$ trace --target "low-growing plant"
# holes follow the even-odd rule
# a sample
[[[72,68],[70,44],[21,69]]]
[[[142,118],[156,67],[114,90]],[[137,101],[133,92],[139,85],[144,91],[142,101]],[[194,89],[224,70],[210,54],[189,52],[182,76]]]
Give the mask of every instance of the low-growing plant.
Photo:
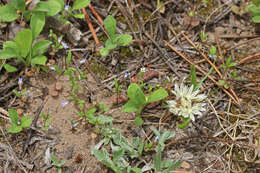
[[[23,116],[21,119],[19,116],[15,109],[9,109],[8,112],[9,116],[11,120],[11,126],[8,128],[7,129],[8,132],[13,133],[18,133],[20,132],[25,128],[31,127],[30,126],[32,122],[32,119],[28,116]]]
[[[132,143],[129,143],[124,136],[122,136],[120,132],[117,130],[113,130],[113,134],[111,129],[106,128],[103,132],[106,131],[105,133],[110,135],[106,135],[106,136],[107,137],[100,141],[92,151],[92,152],[97,159],[112,170],[117,173],[131,172],[132,171],[137,173],[141,173],[142,172],[140,168],[132,168],[130,164],[129,163],[129,156],[132,160],[133,159],[141,157],[143,151],[144,145],[143,141],[142,141],[137,137],[132,139]],[[98,150],[99,147],[104,144],[106,144],[104,145],[110,144],[112,151],[112,160],[109,155],[109,154],[105,148],[102,148],[102,151]]]
[[[62,173],[62,168],[64,165],[66,161],[62,159],[60,162],[57,157],[53,154],[51,154],[51,158],[50,156],[52,163],[52,165],[56,167],[57,167],[58,171],[58,173]]]
[[[47,115],[43,113],[41,113],[41,117],[43,118],[43,123],[42,127],[41,127],[43,131],[46,131],[49,127],[50,125],[49,121],[53,120],[51,119],[53,118],[49,116],[49,113],[47,113]]]
[[[162,152],[164,151],[165,147],[165,142],[170,139],[174,137],[174,133],[166,130],[164,130],[162,134],[155,128],[153,127],[151,127],[151,129],[154,133],[156,137],[157,139],[158,137],[158,142],[155,148],[156,153],[154,159],[153,158],[153,163],[150,168],[150,170],[153,169],[155,173],[168,173],[179,167],[181,163],[181,160],[174,162],[171,160],[162,160]]]
[[[107,56],[111,50],[112,50],[119,46],[125,46],[129,45],[132,40],[132,36],[128,34],[116,34],[116,21],[114,17],[110,15],[108,15],[104,21],[104,25],[106,30],[108,33],[109,39],[107,39],[105,43],[105,47],[100,49],[100,54],[103,56]]]
[[[150,95],[146,96],[145,95],[140,86],[141,85],[139,85],[135,83],[131,83],[129,87],[128,88],[128,97],[131,99],[123,106],[122,111],[125,112],[133,112],[137,113],[138,117],[136,117],[136,124],[140,126],[143,122],[140,116],[141,113],[147,104],[155,102],[163,99],[167,97],[168,96],[168,92],[165,89],[161,88],[158,89],[152,92]]]
[[[251,12],[252,12],[253,15],[252,20],[254,23],[260,23],[260,0],[252,0],[253,3],[248,6],[248,10]]]

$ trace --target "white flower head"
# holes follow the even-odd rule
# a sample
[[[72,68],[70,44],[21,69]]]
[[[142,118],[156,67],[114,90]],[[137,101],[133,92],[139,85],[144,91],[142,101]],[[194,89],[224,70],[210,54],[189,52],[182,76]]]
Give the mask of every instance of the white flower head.
[[[206,110],[205,108],[204,108],[206,104],[205,103],[201,103],[206,97],[206,95],[202,94],[198,94],[199,92],[199,90],[194,91],[193,88],[194,90],[193,84],[189,89],[189,87],[184,85],[184,84],[179,85],[181,86],[175,85],[175,90],[172,91],[172,93],[176,96],[176,100],[171,100],[167,101],[168,107],[169,107],[169,111],[173,113],[174,114],[181,116],[185,118],[189,118],[193,121],[195,121],[195,119],[194,115],[202,115],[202,112]]]

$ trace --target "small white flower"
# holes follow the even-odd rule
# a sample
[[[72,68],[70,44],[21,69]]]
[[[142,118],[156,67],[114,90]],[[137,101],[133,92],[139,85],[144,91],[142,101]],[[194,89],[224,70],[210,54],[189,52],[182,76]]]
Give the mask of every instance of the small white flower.
[[[142,72],[146,72],[146,68],[144,67],[139,70]]]
[[[84,64],[86,62],[86,58],[80,60],[80,64]]]
[[[54,71],[56,71],[55,67],[51,66],[49,68]]]
[[[60,43],[62,41],[62,37],[61,35],[58,39],[58,43]]]
[[[189,89],[189,87],[182,84],[180,85],[182,86],[175,85],[175,90],[171,92],[176,96],[176,100],[177,101],[173,100],[166,101],[168,105],[169,109],[169,111],[173,113],[174,114],[181,116],[185,118],[189,118],[193,121],[195,121],[195,119],[194,115],[202,115],[202,112],[206,110],[205,108],[204,108],[206,104],[205,103],[201,103],[206,97],[206,95],[202,94],[198,94],[199,92],[199,90],[193,91],[193,84]]]

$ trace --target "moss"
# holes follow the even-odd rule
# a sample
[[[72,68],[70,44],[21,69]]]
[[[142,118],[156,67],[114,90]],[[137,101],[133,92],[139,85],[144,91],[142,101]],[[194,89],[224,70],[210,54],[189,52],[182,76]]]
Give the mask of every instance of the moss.
[[[215,8],[215,4],[216,5],[214,1],[215,0],[207,0],[206,5],[201,4],[203,3],[202,0],[199,0],[197,4],[198,6],[202,6],[201,7],[198,11],[197,9],[197,14],[202,17],[206,17],[210,15]]]
[[[108,78],[107,77],[108,72],[104,65],[98,63],[94,60],[91,60],[90,63],[90,69],[102,79]]]

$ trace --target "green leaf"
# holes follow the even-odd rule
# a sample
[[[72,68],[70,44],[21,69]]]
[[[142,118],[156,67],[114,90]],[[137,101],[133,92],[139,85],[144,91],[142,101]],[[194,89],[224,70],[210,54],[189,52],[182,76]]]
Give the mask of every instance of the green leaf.
[[[191,119],[189,118],[182,118],[184,122],[180,124],[177,125],[178,128],[182,129],[186,128],[189,124]]]
[[[78,10],[84,8],[89,5],[90,1],[91,0],[75,0],[74,4],[73,2],[72,10]]]
[[[120,46],[126,46],[130,44],[132,40],[132,36],[128,34],[122,34],[124,35],[120,35],[119,40],[118,38],[117,45]]]
[[[46,65],[47,58],[45,56],[41,55],[34,57],[31,61],[31,65]]]
[[[260,16],[254,16],[252,19],[254,23],[260,23]]]
[[[138,110],[138,105],[134,104],[136,103],[131,100],[125,104],[122,108],[122,112],[137,112]]]
[[[161,88],[157,90],[151,93],[153,94],[149,95],[148,100],[147,102],[150,103],[158,101],[163,99],[167,97],[168,95],[168,93],[165,89]]]
[[[105,47],[106,49],[111,50],[116,48],[117,46],[117,44],[114,44],[112,40],[113,39],[108,39],[107,41],[106,39]]]
[[[154,160],[154,164],[155,172],[159,172],[161,168],[161,152],[160,151],[156,153]]]
[[[194,87],[194,90],[196,88],[197,84],[197,80],[195,68],[193,64],[191,66],[191,83]]]
[[[25,5],[25,0],[12,0],[11,3],[14,8],[23,12],[24,13],[25,12],[25,8],[27,7],[25,7],[26,3]]]
[[[260,6],[260,0],[252,0],[252,1],[256,6]]]
[[[32,123],[32,119],[31,118],[27,116],[23,116],[21,119],[21,125],[23,128],[27,128],[30,127],[31,123]]]
[[[66,62],[67,66],[69,66],[71,62],[72,54],[70,50],[69,49]]]
[[[174,170],[180,166],[182,162],[181,160],[176,161],[178,162],[172,163],[171,163],[167,169],[162,172],[163,173],[168,173]]]
[[[143,123],[143,121],[141,117],[139,116],[135,118],[135,122],[137,126],[141,126]]]
[[[42,30],[45,24],[45,15],[41,12],[36,12],[38,13],[33,13],[33,14],[30,21],[30,25],[32,32],[32,39],[35,40],[38,36]]]
[[[260,8],[253,4],[252,4],[248,6],[248,10],[253,13],[254,16],[256,16],[260,15],[260,9],[259,11]]]
[[[0,20],[4,21],[5,22],[10,22],[15,20],[20,16],[16,13],[16,9],[10,4],[8,4],[4,6],[0,6]]]
[[[73,14],[74,17],[80,19],[84,19],[85,17],[83,13],[78,13],[80,14]]]
[[[13,124],[17,125],[19,118],[19,116],[17,112],[15,112],[17,111],[13,109],[9,109],[8,112],[10,118]]]
[[[23,29],[25,30],[21,30],[15,37],[14,40],[16,43],[20,51],[22,57],[26,57],[29,52],[32,45],[32,31],[29,29]]]
[[[54,154],[51,154],[51,159],[53,163],[53,165],[57,166],[59,164],[59,160],[57,158]]]
[[[16,51],[13,50],[15,49],[7,48],[3,50],[0,50],[0,59],[6,59],[13,58],[17,57]]]
[[[132,171],[135,173],[142,173],[142,169],[138,168],[131,168],[131,172]]]
[[[210,49],[210,50],[209,54],[212,55],[216,55],[217,51],[216,47],[215,46],[211,46]]]
[[[131,83],[129,87],[128,88],[128,97],[133,101],[134,101],[135,104],[141,106],[145,104],[146,104],[146,98],[144,94],[139,85],[135,83]]]
[[[18,133],[22,131],[22,127],[20,126],[15,125],[17,124],[10,124],[12,125],[8,128],[7,129],[8,132],[11,133]]]
[[[113,37],[111,36],[115,35],[116,29],[116,21],[114,17],[110,15],[108,15],[104,21],[104,24],[105,28],[107,31],[110,37]]]
[[[100,50],[100,54],[103,56],[107,56],[109,53],[109,49],[105,48],[101,48]]]
[[[36,43],[35,44],[32,49],[32,56],[40,55],[46,52],[48,47],[51,43],[51,41],[47,40],[40,40]]]
[[[37,4],[35,9],[33,10],[36,11],[46,12],[46,15],[49,16],[53,16],[59,13],[63,8],[63,7],[60,2],[59,2],[55,0],[51,0],[47,1],[41,1],[38,3]]]
[[[8,64],[4,64],[4,67],[7,72],[16,72],[18,69],[15,67]]]

